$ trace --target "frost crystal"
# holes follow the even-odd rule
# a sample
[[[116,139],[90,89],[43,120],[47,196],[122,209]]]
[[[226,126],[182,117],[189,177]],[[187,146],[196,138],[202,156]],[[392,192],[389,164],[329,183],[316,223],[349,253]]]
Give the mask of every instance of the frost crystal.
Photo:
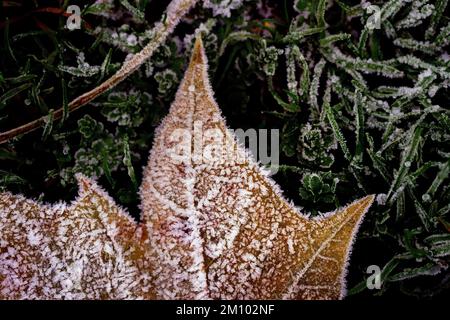
[[[203,5],[206,8],[212,9],[214,17],[215,16],[219,16],[230,17],[231,14],[231,10],[237,9],[242,6],[244,0],[204,0]]]

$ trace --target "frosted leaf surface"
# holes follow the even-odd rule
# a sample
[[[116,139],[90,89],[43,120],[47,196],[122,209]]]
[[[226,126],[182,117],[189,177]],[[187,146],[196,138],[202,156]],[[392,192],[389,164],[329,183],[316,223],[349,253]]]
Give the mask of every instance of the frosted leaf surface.
[[[200,39],[195,44],[190,64],[168,115],[159,127],[145,172],[141,192],[143,221],[147,224],[152,251],[151,261],[156,267],[157,298],[280,299],[334,299],[341,298],[345,291],[344,276],[348,257],[354,234],[362,217],[373,200],[372,196],[366,197],[333,214],[328,214],[319,219],[313,220],[308,219],[282,198],[279,189],[236,141],[235,137],[228,129],[213,96],[207,73],[207,61]],[[215,131],[221,138],[215,149],[217,157],[204,157],[205,150],[214,142],[208,139],[210,131]],[[179,159],[179,155],[187,150],[190,156]],[[200,145],[200,152],[195,148]]]
[[[213,96],[207,73],[207,60],[199,37],[194,47],[190,64],[168,115],[157,130],[141,187],[141,224],[137,223],[90,179],[78,175],[80,190],[77,199],[70,204],[47,205],[8,193],[0,193],[0,298],[13,299],[279,299],[339,299],[345,294],[345,275],[351,246],[359,224],[374,199],[369,195],[341,209],[312,220],[301,213],[282,197],[279,188],[256,163],[228,129]]]
[[[144,256],[148,246],[146,235],[130,216],[116,205],[111,198],[92,181],[82,176],[78,176],[80,188],[78,198],[70,204],[61,203],[50,206],[7,193],[0,194],[0,298],[17,299],[108,299],[153,298],[150,289],[150,267],[145,261]]]

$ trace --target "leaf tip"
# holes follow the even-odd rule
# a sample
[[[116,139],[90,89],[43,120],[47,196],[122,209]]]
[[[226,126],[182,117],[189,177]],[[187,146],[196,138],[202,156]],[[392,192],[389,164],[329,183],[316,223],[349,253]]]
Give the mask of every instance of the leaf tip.
[[[94,183],[92,179],[88,178],[88,177],[81,173],[77,173],[76,172],[75,177],[78,183],[80,194],[85,192],[90,189]]]
[[[202,39],[200,35],[198,35],[195,40],[191,58],[191,65],[196,64],[205,64],[206,62],[204,48]]]

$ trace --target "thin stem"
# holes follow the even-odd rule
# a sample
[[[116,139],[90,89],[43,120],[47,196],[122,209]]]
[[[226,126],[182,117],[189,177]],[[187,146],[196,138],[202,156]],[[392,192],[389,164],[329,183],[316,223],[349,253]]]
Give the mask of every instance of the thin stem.
[[[136,54],[129,60],[125,62],[120,69],[115,74],[95,88],[83,94],[71,101],[68,105],[68,113],[74,111],[85,105],[100,95],[112,88],[125,79],[140,67],[146,60],[150,58],[159,46],[174,29],[182,17],[195,5],[198,0],[173,0],[168,6],[166,12],[160,22],[155,25],[155,36],[140,52]],[[37,119],[18,127],[5,132],[0,133],[0,144],[5,143],[19,135],[31,132],[46,124],[47,115]],[[53,112],[53,121],[61,119],[64,113],[63,107]]]

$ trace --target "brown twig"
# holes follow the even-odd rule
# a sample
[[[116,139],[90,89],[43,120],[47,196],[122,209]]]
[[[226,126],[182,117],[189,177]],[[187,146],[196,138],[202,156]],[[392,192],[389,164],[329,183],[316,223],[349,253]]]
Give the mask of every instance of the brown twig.
[[[125,79],[141,66],[145,61],[151,57],[154,52],[173,30],[180,20],[198,0],[173,0],[168,6],[166,12],[162,20],[155,25],[155,36],[140,52],[136,54],[129,60],[124,63],[120,70],[97,87],[83,94],[71,101],[68,105],[68,113],[76,110],[85,105],[106,91],[112,88]],[[0,133],[0,144],[6,143],[19,135],[31,132],[41,127],[46,123],[48,116],[44,116],[18,127],[5,132]],[[64,113],[64,108],[62,107],[53,112],[53,121],[61,119]]]

